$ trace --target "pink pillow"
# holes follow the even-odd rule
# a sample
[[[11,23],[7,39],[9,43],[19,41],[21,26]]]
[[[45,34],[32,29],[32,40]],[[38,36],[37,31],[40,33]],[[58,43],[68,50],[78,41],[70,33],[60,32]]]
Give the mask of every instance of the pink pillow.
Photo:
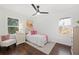
[[[47,42],[48,40],[48,35],[45,35]]]
[[[1,35],[1,40],[4,41],[9,39],[10,35],[3,35],[2,37]]]
[[[37,34],[37,31],[33,31],[35,30],[31,31],[31,35],[33,35]]]

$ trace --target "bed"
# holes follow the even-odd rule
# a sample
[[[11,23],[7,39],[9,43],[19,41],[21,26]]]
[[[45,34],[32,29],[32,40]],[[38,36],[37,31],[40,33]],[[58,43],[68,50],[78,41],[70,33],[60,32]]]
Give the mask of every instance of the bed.
[[[36,35],[27,34],[26,37],[27,41],[32,43],[38,46],[42,47],[48,42],[48,38],[47,35],[46,35],[34,34]]]

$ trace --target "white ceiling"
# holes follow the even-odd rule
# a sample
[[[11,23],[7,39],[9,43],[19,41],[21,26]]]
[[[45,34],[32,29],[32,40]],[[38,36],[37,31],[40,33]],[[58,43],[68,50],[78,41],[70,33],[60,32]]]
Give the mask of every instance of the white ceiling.
[[[47,12],[54,14],[52,13],[57,13],[69,11],[72,12],[70,11],[74,12],[78,12],[79,14],[79,5],[75,4],[39,4],[40,6],[40,11],[49,11]],[[31,14],[35,13],[35,11],[31,5],[29,4],[3,4],[1,5],[0,6],[1,7],[2,7],[9,10],[17,12],[24,15],[33,15]]]

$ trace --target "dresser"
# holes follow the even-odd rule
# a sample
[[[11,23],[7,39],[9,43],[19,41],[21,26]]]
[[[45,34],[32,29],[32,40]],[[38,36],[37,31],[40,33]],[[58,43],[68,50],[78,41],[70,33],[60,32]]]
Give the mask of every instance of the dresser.
[[[72,53],[74,55],[79,55],[79,26],[75,26],[73,29],[73,40]]]

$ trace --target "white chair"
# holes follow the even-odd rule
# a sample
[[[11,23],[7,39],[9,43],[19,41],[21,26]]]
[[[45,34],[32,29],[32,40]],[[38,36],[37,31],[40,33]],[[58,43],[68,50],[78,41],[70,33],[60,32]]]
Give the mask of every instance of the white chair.
[[[10,47],[8,46],[12,45],[16,43],[16,39],[10,38],[9,37],[6,41],[6,37],[4,41],[2,37],[3,36],[5,37],[7,35],[2,35],[1,37],[0,35],[0,46],[3,47]]]

